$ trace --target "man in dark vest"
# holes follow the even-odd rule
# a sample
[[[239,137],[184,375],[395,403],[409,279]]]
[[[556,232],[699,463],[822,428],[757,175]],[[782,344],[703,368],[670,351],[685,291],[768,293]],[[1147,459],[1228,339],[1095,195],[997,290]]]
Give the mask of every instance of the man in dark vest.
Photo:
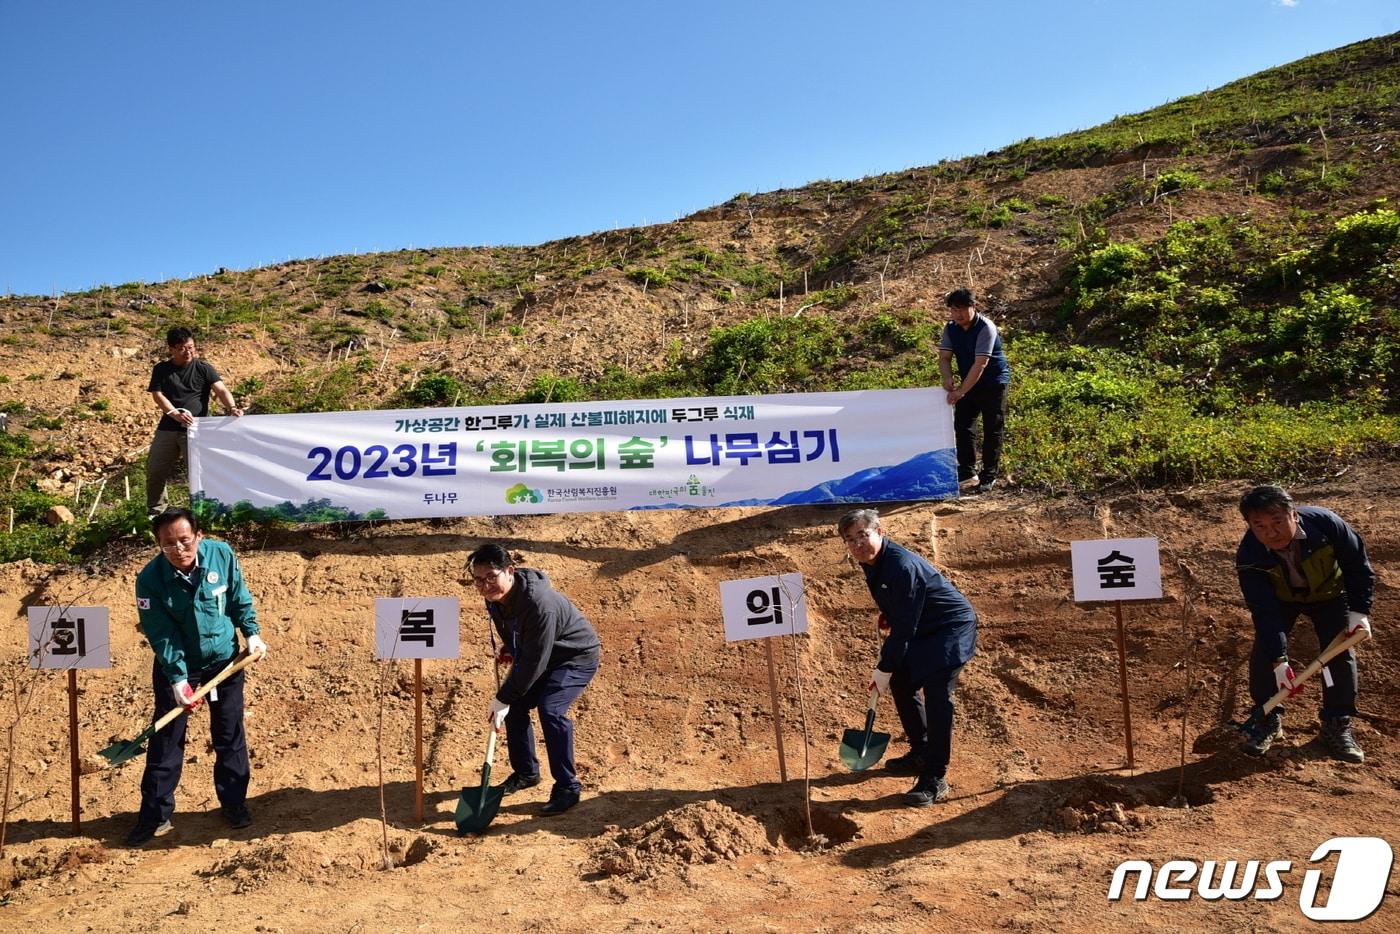
[[[954,406],[954,426],[959,482],[971,492],[983,493],[992,490],[998,478],[1006,415],[1006,402],[1010,379],[1010,369],[997,328],[991,320],[975,311],[976,299],[968,288],[950,291],[946,297],[951,319],[944,327],[939,349],[939,367],[948,403]],[[982,422],[982,460],[980,472],[977,467],[975,422],[980,418]],[[959,379],[955,380],[951,365],[956,358]]]
[[[1248,528],[1237,550],[1239,584],[1254,621],[1255,640],[1250,659],[1250,693],[1255,704],[1263,704],[1282,688],[1295,688],[1295,676],[1288,657],[1287,637],[1300,614],[1310,617],[1320,647],[1325,647],[1340,633],[1370,632],[1369,616],[1376,579],[1361,538],[1339,515],[1321,507],[1295,506],[1288,492],[1277,486],[1258,486],[1244,495],[1239,507]],[[1351,717],[1356,714],[1357,662],[1351,650],[1335,657],[1323,670],[1321,739],[1334,759],[1359,764],[1365,757],[1351,730]],[[1263,719],[1247,738],[1242,750],[1261,757],[1282,734],[1282,704]]]

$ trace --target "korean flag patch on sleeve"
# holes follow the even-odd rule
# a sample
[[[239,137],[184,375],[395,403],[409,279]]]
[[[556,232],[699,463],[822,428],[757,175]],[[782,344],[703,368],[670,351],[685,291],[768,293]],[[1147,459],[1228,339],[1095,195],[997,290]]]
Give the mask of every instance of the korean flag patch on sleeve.
[[[151,607],[151,602],[149,598],[143,597],[137,597],[136,602],[138,609],[143,610],[149,610]]]

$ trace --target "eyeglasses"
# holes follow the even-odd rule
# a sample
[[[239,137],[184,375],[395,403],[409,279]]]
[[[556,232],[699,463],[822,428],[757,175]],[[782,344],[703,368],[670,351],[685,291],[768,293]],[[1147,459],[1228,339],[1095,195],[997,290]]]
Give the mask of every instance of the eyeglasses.
[[[190,537],[175,540],[175,541],[169,544],[164,544],[159,546],[160,550],[167,552],[186,550],[194,546],[198,538]]]
[[[862,539],[873,538],[877,533],[875,529],[870,528],[866,528],[861,530],[851,532],[843,536],[843,541],[848,545],[853,546],[859,544]]]
[[[499,577],[504,571],[500,569],[491,568],[485,575],[478,575],[474,570],[471,575],[473,583],[479,587],[487,586]]]

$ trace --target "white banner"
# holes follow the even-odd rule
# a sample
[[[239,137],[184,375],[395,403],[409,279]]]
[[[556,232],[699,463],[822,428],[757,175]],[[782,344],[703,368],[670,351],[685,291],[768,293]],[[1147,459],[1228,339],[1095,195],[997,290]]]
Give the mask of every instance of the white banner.
[[[28,608],[29,649],[30,667],[44,669],[111,668],[108,608],[99,606],[32,606]]]
[[[383,597],[375,600],[375,658],[380,659],[456,659],[459,655],[459,600],[454,597],[411,597],[395,598]]]
[[[271,415],[199,419],[189,434],[191,497],[209,514],[275,517],[302,522],[387,518],[614,511],[635,509],[925,500],[957,495],[951,409],[941,388],[754,396]]]
[[[722,581],[720,587],[726,641],[731,642],[807,632],[807,611],[803,576],[799,572],[767,577]]]
[[[1083,540],[1071,542],[1074,600],[1079,602],[1156,599],[1162,596],[1158,541],[1154,538]]]

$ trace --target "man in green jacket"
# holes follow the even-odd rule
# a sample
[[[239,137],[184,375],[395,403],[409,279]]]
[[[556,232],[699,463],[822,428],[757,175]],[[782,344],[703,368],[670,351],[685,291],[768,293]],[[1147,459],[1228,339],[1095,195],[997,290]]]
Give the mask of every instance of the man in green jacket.
[[[237,633],[243,633],[249,653],[260,658],[268,651],[260,636],[254,607],[235,554],[227,544],[202,537],[197,518],[187,509],[169,509],[155,518],[152,526],[161,551],[138,575],[135,589],[140,626],[155,653],[152,677],[156,720],[178,705],[192,711],[204,701],[193,698],[197,688],[220,672],[238,655]],[[248,826],[253,820],[246,801],[250,770],[243,721],[244,671],[239,671],[210,691],[210,734],[215,751],[214,784],[224,818],[234,829]],[[151,737],[141,787],[142,803],[136,824],[125,840],[129,847],[139,847],[172,829],[171,819],[183,763],[187,718],[181,717]]]

